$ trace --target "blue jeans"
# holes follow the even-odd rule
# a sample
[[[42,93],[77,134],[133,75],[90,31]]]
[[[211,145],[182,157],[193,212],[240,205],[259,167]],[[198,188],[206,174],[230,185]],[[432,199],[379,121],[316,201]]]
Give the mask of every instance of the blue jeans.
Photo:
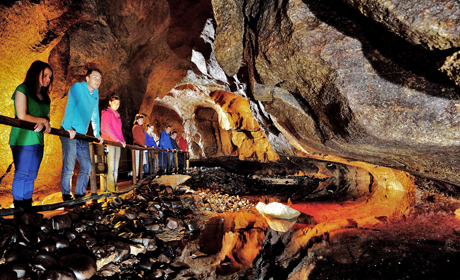
[[[108,190],[113,192],[118,190],[117,184],[118,174],[119,162],[121,153],[121,149],[122,148],[113,146],[107,145],[109,151],[107,155],[107,165],[108,169],[107,178],[107,188]]]
[[[185,153],[177,153],[178,161],[178,168],[181,169],[185,169],[184,165],[185,163]]]
[[[149,172],[150,169],[149,162],[148,160],[146,164],[144,164],[144,174],[150,173]],[[157,161],[156,156],[153,156],[154,164],[154,170],[157,165]],[[144,157],[145,155],[146,160],[148,157],[148,152],[146,151]]]
[[[63,165],[62,169],[61,178],[61,191],[63,195],[69,195],[71,191],[71,182],[74,169],[75,165],[75,159],[78,159],[81,168],[79,174],[77,183],[74,194],[77,195],[86,195],[86,188],[89,178],[90,173],[92,169],[92,165],[90,157],[89,148],[88,142],[80,140],[75,139],[71,139],[64,137],[60,137],[62,148]]]
[[[10,147],[12,151],[15,169],[14,177],[12,185],[12,189],[13,199],[19,201],[23,200],[32,199],[33,192],[34,188],[34,182],[37,177],[39,168],[43,157],[44,146],[38,144],[34,145],[18,146],[11,145]]]
[[[160,151],[158,155],[159,159],[159,169],[162,170],[166,170],[167,168],[167,152],[163,151]],[[174,166],[174,156],[172,152],[169,153],[170,161],[170,168],[172,169]]]

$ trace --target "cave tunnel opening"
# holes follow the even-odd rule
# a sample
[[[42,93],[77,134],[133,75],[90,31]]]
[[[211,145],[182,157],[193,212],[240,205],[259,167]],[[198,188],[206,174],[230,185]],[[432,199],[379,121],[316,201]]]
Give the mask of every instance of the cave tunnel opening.
[[[150,116],[153,118],[148,119],[148,123],[153,124],[154,126],[154,132],[158,138],[161,132],[165,129],[166,125],[171,125],[173,131],[177,131],[178,135],[182,135],[184,133],[183,120],[177,112],[164,106],[159,105],[155,105],[152,109]]]
[[[213,108],[205,107],[198,107],[195,112],[195,120],[198,132],[201,138],[201,143],[203,155],[207,157],[215,157],[227,155],[231,154],[232,148],[231,141],[230,132],[220,127],[218,114]]]

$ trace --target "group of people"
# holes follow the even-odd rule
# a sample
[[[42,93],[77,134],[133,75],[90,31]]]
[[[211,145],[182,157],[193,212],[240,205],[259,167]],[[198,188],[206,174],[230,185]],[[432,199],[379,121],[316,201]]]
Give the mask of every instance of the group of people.
[[[160,134],[159,144],[162,149],[166,149],[172,151],[187,151],[187,145],[186,136],[187,136],[184,132],[181,137],[176,141],[178,133],[174,130],[173,132],[171,125],[166,125],[166,127]],[[160,172],[167,172],[167,160],[168,160],[166,151],[161,151],[159,154],[159,166]],[[178,160],[179,172],[184,168],[184,162],[185,158],[183,153],[179,153],[177,156]],[[174,153],[169,153],[170,159],[170,164],[173,164],[174,160]]]
[[[147,131],[143,132],[142,127],[144,120],[144,115],[138,113],[135,118],[134,125],[132,130],[133,136],[133,144],[136,144],[142,147],[147,147],[161,149],[166,149],[170,151],[187,151],[187,145],[186,136],[185,132],[179,140],[179,143],[176,142],[177,135],[177,131],[172,131],[172,127],[167,124],[165,128],[162,132],[161,131],[158,146],[153,135],[154,126],[150,124],[147,124]],[[163,173],[167,172],[167,151],[159,151],[158,160],[154,156],[154,165],[158,167],[159,173]],[[149,164],[147,160],[147,153],[146,151],[142,161],[144,174],[145,173],[149,172]],[[179,170],[182,170],[184,165],[184,153],[178,153],[178,162]],[[135,155],[136,169],[134,173],[139,174],[139,151],[136,149]],[[170,152],[170,164],[172,165],[174,161],[174,154]]]
[[[155,148],[159,149],[153,137],[153,133],[154,127],[153,125],[147,124],[147,131],[143,132],[144,115],[140,114],[135,115],[134,125],[132,130],[133,136],[133,144],[138,145],[142,147],[146,147]],[[140,151],[136,149],[135,153],[135,157],[136,169],[133,175],[138,174],[139,170],[139,157]],[[148,173],[149,166],[147,160],[147,152],[144,153],[143,160],[143,169],[144,173]],[[154,158],[154,163],[156,166],[156,158]]]
[[[117,111],[120,106],[120,98],[115,95],[109,97],[109,106],[99,115],[99,94],[98,90],[102,81],[102,70],[95,68],[90,68],[86,73],[84,81],[75,83],[70,87],[64,116],[60,128],[68,132],[68,137],[60,137],[62,148],[63,165],[61,176],[61,189],[63,202],[86,196],[86,188],[92,168],[88,142],[83,140],[75,139],[76,133],[85,135],[88,131],[90,123],[94,135],[101,145],[105,140],[120,143],[123,148],[127,146],[122,131],[122,123],[120,115]],[[51,100],[49,95],[53,80],[53,70],[49,64],[41,61],[34,61],[28,70],[24,81],[15,90],[12,96],[14,103],[15,118],[36,124],[33,131],[12,126],[9,142],[12,151],[15,168],[12,190],[14,207],[26,209],[32,206],[32,198],[34,187],[34,182],[37,177],[40,165],[43,158],[44,144],[44,133],[51,132],[50,115],[50,108]],[[149,124],[146,133],[142,129],[144,115],[138,114],[135,118],[133,130],[133,144],[146,147],[187,150],[187,144],[185,139],[178,145],[175,141],[177,133],[165,138],[160,136],[160,145],[157,146],[152,136],[154,126]],[[121,147],[108,146],[107,164],[108,168],[107,187],[109,191],[117,191],[117,185],[118,169],[121,151]],[[71,182],[76,160],[80,163],[80,170],[73,197],[71,193]],[[166,167],[160,158],[159,168],[165,171]],[[170,133],[172,128],[168,125],[163,133]]]
[[[49,64],[41,61],[34,61],[28,70],[24,82],[17,87],[12,96],[14,103],[15,118],[26,121],[36,123],[33,131],[12,126],[9,142],[12,151],[15,168],[12,190],[14,207],[26,209],[32,206],[32,198],[34,187],[34,182],[37,177],[40,165],[43,158],[44,144],[44,133],[51,132],[50,117],[50,107],[51,101],[49,94],[53,79],[53,70]],[[69,90],[67,104],[64,117],[61,123],[61,129],[67,130],[69,137],[60,137],[62,148],[63,164],[61,176],[61,187],[62,197],[64,201],[73,199],[71,192],[71,182],[76,158],[80,164],[80,171],[74,194],[75,199],[86,195],[86,187],[92,167],[89,150],[89,145],[86,141],[75,139],[77,133],[86,134],[90,121],[95,136],[102,145],[103,139],[100,134],[99,109],[98,111],[99,100],[98,89],[102,80],[102,71],[96,68],[92,68],[87,71],[84,81],[73,84]]]

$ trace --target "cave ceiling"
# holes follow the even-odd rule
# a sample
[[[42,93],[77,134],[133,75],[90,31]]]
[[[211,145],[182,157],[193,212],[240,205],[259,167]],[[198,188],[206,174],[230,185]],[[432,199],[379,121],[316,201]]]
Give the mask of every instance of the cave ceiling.
[[[460,3],[456,1],[301,0],[281,1],[201,0],[197,1],[161,0],[154,1],[128,0],[66,0],[30,1],[8,1],[0,3],[1,77],[0,91],[3,96],[0,108],[2,115],[13,116],[11,94],[32,62],[37,59],[48,61],[53,67],[55,79],[52,95],[51,124],[58,128],[63,117],[69,85],[82,79],[88,67],[98,66],[104,73],[104,80],[100,90],[102,110],[106,105],[106,97],[115,92],[123,101],[119,110],[123,123],[123,133],[130,139],[133,117],[139,112],[146,114],[149,122],[154,123],[157,136],[169,121],[178,131],[188,133],[193,157],[236,156],[243,160],[275,161],[281,156],[295,156],[333,159],[344,163],[365,162],[370,165],[389,167],[460,186],[460,100],[459,50],[460,44]],[[60,142],[48,136],[45,153],[50,154],[44,166],[60,166]],[[4,148],[2,174],[6,173],[12,162],[10,153]],[[9,129],[2,126],[1,146],[7,148]],[[48,184],[58,179],[58,175],[47,176]]]

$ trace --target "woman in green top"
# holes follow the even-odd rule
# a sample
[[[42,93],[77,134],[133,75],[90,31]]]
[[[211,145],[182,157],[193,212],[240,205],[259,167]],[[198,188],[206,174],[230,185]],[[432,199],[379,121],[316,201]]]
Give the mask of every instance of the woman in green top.
[[[32,204],[32,198],[35,180],[43,157],[44,145],[44,136],[41,131],[45,127],[44,133],[48,133],[52,130],[49,121],[50,103],[49,90],[53,80],[53,74],[52,69],[49,64],[41,61],[34,61],[27,72],[24,82],[18,86],[12,96],[14,101],[15,117],[21,120],[36,123],[33,131],[12,126],[9,142],[12,151],[15,169],[12,190],[15,208],[19,208],[28,209]]]

